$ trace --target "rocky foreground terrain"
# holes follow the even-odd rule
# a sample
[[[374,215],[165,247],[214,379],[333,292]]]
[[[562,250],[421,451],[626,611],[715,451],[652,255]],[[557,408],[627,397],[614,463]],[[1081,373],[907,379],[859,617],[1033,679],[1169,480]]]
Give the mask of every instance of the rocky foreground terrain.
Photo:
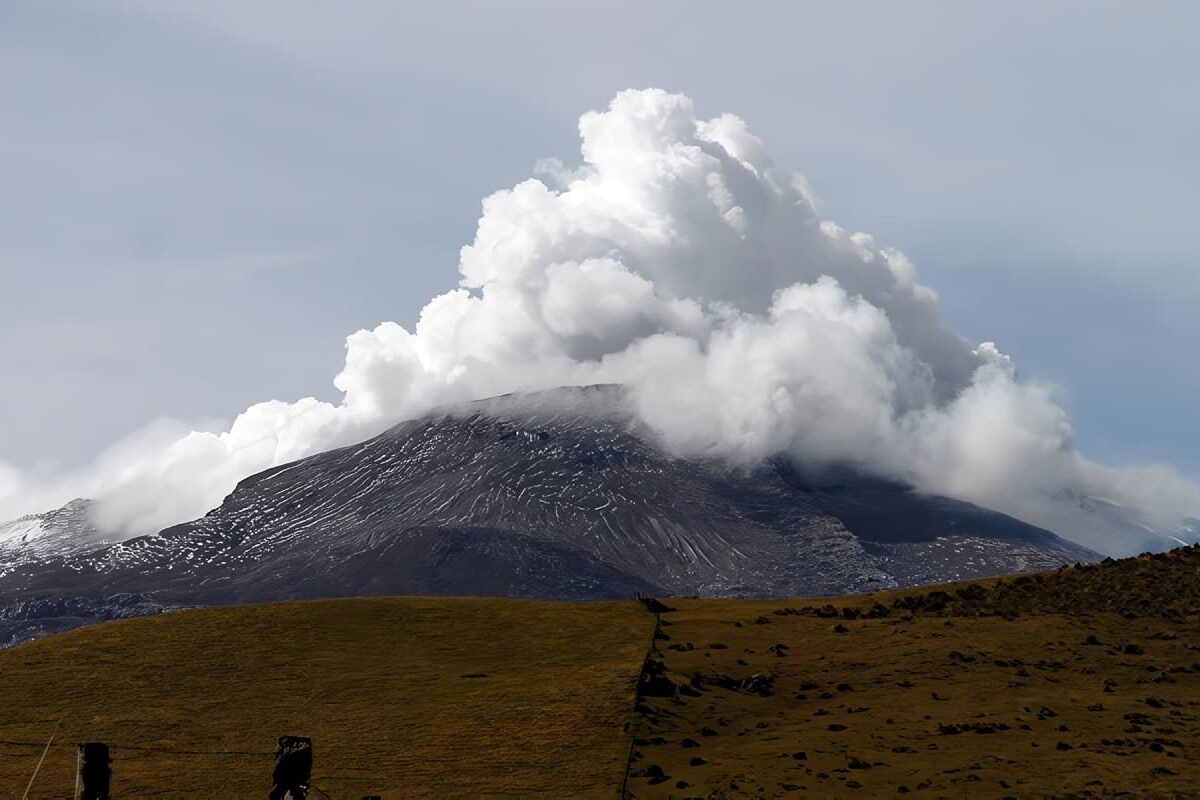
[[[1200,779],[1200,546],[1037,576],[817,602],[671,600],[643,672],[629,784],[638,798],[887,797],[1196,797]]]

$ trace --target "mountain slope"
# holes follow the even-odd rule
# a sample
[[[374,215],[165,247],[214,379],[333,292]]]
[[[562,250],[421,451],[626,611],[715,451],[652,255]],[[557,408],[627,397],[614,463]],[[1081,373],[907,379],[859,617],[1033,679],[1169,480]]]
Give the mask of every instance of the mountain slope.
[[[24,564],[30,564],[92,550],[117,541],[117,537],[109,536],[90,522],[91,501],[77,498],[58,509],[46,513],[30,515],[8,522],[0,523],[0,576],[10,572]]]
[[[670,457],[622,411],[624,396],[616,387],[589,387],[499,398],[457,407],[397,426],[376,438],[251,476],[205,518],[105,548],[17,568],[0,579],[0,593],[13,599],[80,598],[97,602],[96,616],[117,615],[106,599],[117,595],[126,604],[198,605],[363,594],[495,595],[579,599],[628,596],[637,591],[671,594],[774,596],[837,594],[1051,567],[1096,556],[1031,525],[960,502],[923,496],[897,485],[850,474],[807,477],[784,461],[769,462],[750,472]],[[10,604],[0,618],[19,621]]]

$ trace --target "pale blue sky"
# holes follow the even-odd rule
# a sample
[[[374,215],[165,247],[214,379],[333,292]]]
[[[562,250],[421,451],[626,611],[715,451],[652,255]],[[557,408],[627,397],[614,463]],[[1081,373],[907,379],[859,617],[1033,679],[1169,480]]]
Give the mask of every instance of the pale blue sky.
[[[458,248],[472,238],[482,196],[527,177],[541,156],[577,160],[576,118],[626,87],[658,86],[691,95],[701,115],[736,112],[763,138],[777,165],[806,174],[829,218],[905,251],[941,296],[948,326],[973,340],[995,340],[1029,376],[1058,383],[1086,454],[1111,463],[1163,460],[1200,479],[1199,269],[1194,234],[1200,161],[1200,6],[1193,3],[763,3],[730,11],[726,3],[443,3],[436,11],[401,3],[181,2],[0,2],[0,458],[22,466],[78,463],[155,417],[228,418],[256,400],[333,397],[345,334],[389,318],[409,325],[426,299],[454,284]]]

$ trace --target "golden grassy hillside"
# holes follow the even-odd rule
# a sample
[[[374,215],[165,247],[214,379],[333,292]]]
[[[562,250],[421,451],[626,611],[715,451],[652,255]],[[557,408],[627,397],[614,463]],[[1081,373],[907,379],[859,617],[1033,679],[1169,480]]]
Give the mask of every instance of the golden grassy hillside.
[[[1148,796],[1200,797],[1200,624],[1153,617],[1129,619],[1111,613],[974,618],[896,615],[850,620],[788,614],[782,602],[671,601],[678,610],[665,615],[658,658],[665,673],[643,700],[632,786],[637,798],[864,797],[1020,797],[1105,796],[1122,791],[1146,792]]]
[[[0,651],[0,741],[44,741],[60,718],[59,743],[98,740],[113,744],[113,797],[245,798],[267,797],[277,735],[306,734],[314,739],[313,783],[338,800],[377,793],[386,798],[506,796],[612,797],[625,769],[629,738],[622,728],[632,713],[636,680],[653,627],[653,618],[633,603],[571,604],[436,598],[338,600],[199,610],[104,624]],[[30,797],[57,799],[72,796],[75,752],[68,746],[52,748]],[[0,798],[20,797],[41,750],[0,743]],[[233,751],[247,755],[184,755],[153,751]]]
[[[643,687],[631,787],[638,798],[879,797],[1200,797],[1200,547],[1047,573],[804,604],[793,601],[671,601]]]
[[[910,797],[1200,797],[1200,547],[1052,573],[831,600],[670,600],[649,658],[656,617],[639,603],[564,604],[480,599],[414,598],[343,600],[201,610],[99,625],[0,652],[0,797],[19,797],[40,752],[34,745],[64,720],[32,797],[69,797],[73,779],[73,742],[98,739],[114,746],[114,797],[263,798],[269,787],[275,736],[292,733],[314,737],[316,798],[617,797],[629,763],[628,796],[639,798]]]

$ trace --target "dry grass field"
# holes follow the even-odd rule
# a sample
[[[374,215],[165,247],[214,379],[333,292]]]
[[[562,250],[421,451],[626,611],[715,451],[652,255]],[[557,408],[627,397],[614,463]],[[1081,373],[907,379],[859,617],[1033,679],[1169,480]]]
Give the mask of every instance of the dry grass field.
[[[1114,614],[963,618],[926,616],[847,620],[776,614],[785,603],[672,601],[678,611],[663,615],[669,639],[658,642],[666,676],[680,691],[642,700],[648,712],[638,724],[637,760],[631,785],[637,798],[866,797],[1020,797],[1112,796],[1133,790],[1139,796],[1200,797],[1200,625],[1153,618],[1126,619]]]
[[[434,598],[338,600],[199,610],[105,624],[41,640],[0,653],[0,741],[44,741],[61,717],[56,742],[105,741],[113,745],[113,798],[266,798],[278,734],[308,735],[314,739],[313,783],[333,798],[488,797],[613,797],[624,771],[630,737],[622,728],[632,713],[636,680],[653,627],[653,618],[633,603],[574,604]],[[69,746],[52,748],[30,797],[59,799],[72,796],[75,755]],[[0,744],[0,798],[19,798],[39,756],[40,749]],[[244,755],[179,755],[155,750],[248,753]]]
[[[997,798],[1062,797],[1200,797],[1200,547],[1016,578],[823,601],[670,601],[651,668],[644,675],[631,788],[638,798],[879,797]]]
[[[73,779],[73,741],[102,740],[114,746],[114,798],[255,798],[269,790],[275,736],[292,733],[314,737],[314,798],[617,797],[632,752],[628,796],[639,798],[912,797],[1200,797],[1200,547],[1046,574],[832,600],[668,600],[653,654],[645,659],[656,618],[640,603],[563,604],[501,600],[426,598],[338,600],[201,610],[99,625],[0,652],[0,797],[19,797],[40,752],[37,746],[62,718],[57,740],[30,797],[69,797]]]

